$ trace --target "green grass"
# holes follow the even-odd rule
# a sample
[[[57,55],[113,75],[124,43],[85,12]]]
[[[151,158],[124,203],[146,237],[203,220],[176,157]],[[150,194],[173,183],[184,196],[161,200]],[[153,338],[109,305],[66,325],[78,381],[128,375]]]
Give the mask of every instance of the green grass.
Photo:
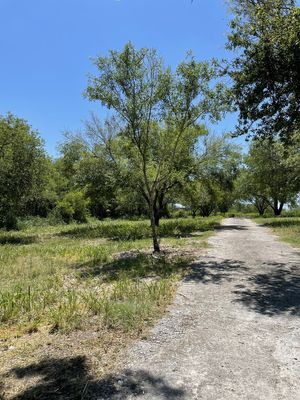
[[[151,232],[149,228],[149,221],[145,220],[139,221],[115,221],[105,221],[101,223],[96,223],[92,225],[77,225],[76,227],[63,230],[60,234],[62,236],[67,236],[75,238],[109,238],[115,240],[134,240],[150,238],[151,236]],[[213,229],[218,217],[213,217],[209,218],[202,218],[168,219],[162,220],[158,229],[160,237],[167,237],[171,236],[176,237],[181,237],[190,234],[191,232],[199,230],[204,231]]]
[[[256,221],[264,226],[270,227],[281,239],[291,244],[296,247],[300,247],[300,217],[277,217],[275,218],[260,218],[256,220]]]
[[[18,330],[31,332],[48,325],[50,332],[60,331],[65,332],[85,328],[95,316],[98,325],[106,328],[125,330],[140,329],[146,324],[150,323],[170,301],[179,278],[190,262],[184,257],[172,257],[162,256],[155,259],[151,254],[149,221],[126,221],[99,221],[81,225],[37,226],[26,225],[20,232],[0,232],[0,331],[18,328]],[[197,247],[205,246],[205,239],[219,220],[219,216],[209,218],[193,218],[164,220],[161,225],[162,246],[184,247],[192,241]],[[189,234],[195,231],[204,233],[190,239]]]

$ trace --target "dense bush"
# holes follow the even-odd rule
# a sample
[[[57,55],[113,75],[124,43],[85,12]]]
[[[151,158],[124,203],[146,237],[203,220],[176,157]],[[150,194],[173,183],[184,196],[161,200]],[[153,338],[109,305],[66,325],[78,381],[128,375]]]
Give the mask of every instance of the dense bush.
[[[81,222],[82,223],[87,222],[87,217],[88,201],[85,197],[83,193],[79,191],[74,191],[66,194],[64,198],[58,202],[56,207],[54,211],[55,216],[62,219],[65,223],[69,223],[73,221]]]

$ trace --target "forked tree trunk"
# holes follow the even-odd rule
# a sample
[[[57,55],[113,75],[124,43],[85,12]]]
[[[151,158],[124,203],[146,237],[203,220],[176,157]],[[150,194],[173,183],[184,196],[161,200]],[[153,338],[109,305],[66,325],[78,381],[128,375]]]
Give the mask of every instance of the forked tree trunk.
[[[275,199],[274,204],[272,207],[275,216],[280,216],[283,209],[284,203],[279,202],[276,200]]]

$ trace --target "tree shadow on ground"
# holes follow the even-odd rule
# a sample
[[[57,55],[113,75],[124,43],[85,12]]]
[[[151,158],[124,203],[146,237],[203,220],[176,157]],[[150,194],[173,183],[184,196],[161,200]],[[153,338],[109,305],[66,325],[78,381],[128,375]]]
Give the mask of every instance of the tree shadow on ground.
[[[78,357],[59,359],[45,359],[38,363],[20,368],[15,368],[10,371],[16,378],[21,379],[39,378],[37,383],[15,396],[13,400],[55,400],[59,399],[70,400],[100,400],[104,399],[119,400],[125,400],[132,396],[137,396],[146,393],[161,399],[183,399],[185,394],[183,390],[172,387],[161,377],[152,375],[143,370],[131,371],[133,370],[126,370],[119,374],[107,376],[101,380],[97,380],[90,374],[86,359],[83,355]]]
[[[37,240],[36,236],[17,236],[7,235],[3,234],[5,235],[0,235],[0,245],[9,245],[7,244],[14,245],[27,245],[35,243]]]
[[[277,263],[268,263],[264,265],[273,268],[266,273],[261,273],[251,276],[248,280],[251,285],[250,288],[238,288],[234,293],[239,297],[236,301],[243,304],[252,310],[265,315],[273,316],[283,314],[296,316],[300,316],[300,283],[299,266],[294,266],[287,268],[285,264]]]
[[[240,261],[232,260],[225,260],[221,262],[210,261],[192,264],[190,273],[184,278],[184,281],[189,281],[200,282],[206,284],[220,284],[224,281],[231,281],[241,274],[248,270],[248,267],[243,266],[244,262]]]
[[[219,231],[234,230],[247,230],[248,228],[247,226],[241,225],[217,225],[215,228],[215,230]]]
[[[74,267],[78,272],[81,277],[90,277],[101,276],[103,281],[113,281],[119,279],[121,275],[131,279],[140,278],[163,277],[167,277],[177,272],[182,272],[188,269],[191,261],[186,257],[167,258],[163,256],[156,258],[149,254],[141,253],[121,257],[109,263],[104,264],[99,260],[93,260],[89,262],[75,265]]]
[[[187,257],[181,257],[169,258],[163,257],[155,258],[151,255],[147,254],[138,254],[136,255],[122,257],[106,264],[101,263],[101,260],[93,260],[87,263],[77,264],[74,267],[82,277],[93,277],[97,276],[101,277],[104,282],[118,280],[121,276],[125,276],[130,279],[142,278],[168,277],[175,273],[182,274],[184,281],[192,281],[197,282],[219,284],[223,281],[231,281],[240,274],[248,270],[248,267],[243,266],[244,262],[233,260],[225,260],[221,262],[209,261],[193,262]]]

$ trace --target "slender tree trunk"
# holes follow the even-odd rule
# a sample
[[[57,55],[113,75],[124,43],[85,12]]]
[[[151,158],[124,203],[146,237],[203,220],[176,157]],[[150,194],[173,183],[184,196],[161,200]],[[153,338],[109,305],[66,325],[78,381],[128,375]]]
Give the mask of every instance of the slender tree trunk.
[[[254,204],[257,209],[258,212],[260,216],[263,216],[265,212],[266,208],[263,204],[263,203],[258,200],[259,201],[254,202],[256,203]]]
[[[166,216],[167,214],[166,206],[164,203],[164,198],[165,194],[166,193],[162,192],[157,195],[157,196],[154,203],[155,221],[156,226],[159,227],[159,223],[162,216]]]
[[[158,239],[157,228],[155,218],[155,209],[153,204],[150,208],[150,212],[151,226],[152,236],[154,253],[158,253],[160,252],[160,248]]]
[[[156,227],[159,227],[160,217],[160,209],[156,206],[154,206],[154,213],[155,223]]]

